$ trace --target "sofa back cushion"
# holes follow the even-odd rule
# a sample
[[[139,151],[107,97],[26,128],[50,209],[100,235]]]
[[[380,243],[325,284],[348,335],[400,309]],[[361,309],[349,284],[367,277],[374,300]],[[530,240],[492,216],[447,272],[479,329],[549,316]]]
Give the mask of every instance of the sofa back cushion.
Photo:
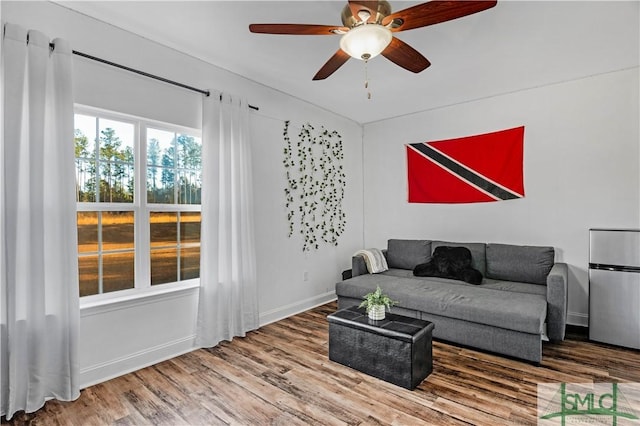
[[[389,239],[386,253],[387,263],[389,268],[405,269],[412,270],[416,265],[428,262],[431,258],[431,240],[413,240]]]
[[[439,246],[461,247],[465,247],[470,250],[472,257],[472,267],[480,272],[484,276],[486,275],[485,248],[485,243],[474,243],[458,242],[436,241],[432,241],[432,252]]]
[[[486,253],[487,270],[486,277],[494,279],[529,283],[546,285],[546,279],[554,263],[554,248],[543,246],[525,246],[502,244],[487,244]]]

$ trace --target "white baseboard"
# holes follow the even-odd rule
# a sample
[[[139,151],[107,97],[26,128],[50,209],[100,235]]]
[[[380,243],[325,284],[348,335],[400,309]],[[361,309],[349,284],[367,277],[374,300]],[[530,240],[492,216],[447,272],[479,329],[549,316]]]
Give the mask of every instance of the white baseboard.
[[[332,291],[322,294],[291,304],[261,313],[259,319],[260,327],[286,318],[303,312],[313,308],[336,300],[338,298],[333,290]]]
[[[115,360],[81,369],[80,374],[80,388],[82,389],[123,375],[155,364],[195,350],[195,336],[188,336],[188,337],[137,352]]]
[[[588,314],[582,313],[572,312],[568,312],[567,315],[567,324],[573,325],[577,326],[588,327],[589,323],[588,318]]]

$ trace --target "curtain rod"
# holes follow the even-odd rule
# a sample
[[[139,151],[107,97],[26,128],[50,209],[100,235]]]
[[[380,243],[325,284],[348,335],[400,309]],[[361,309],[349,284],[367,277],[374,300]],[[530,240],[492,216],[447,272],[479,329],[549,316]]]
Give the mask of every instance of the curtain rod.
[[[206,96],[210,96],[210,91],[201,89],[168,79],[123,65],[115,63],[111,61],[93,56],[85,53],[74,50],[71,50],[73,54],[118,68],[144,76],[150,78],[155,79],[170,84],[186,89],[194,91],[205,95]],[[248,104],[248,108],[259,111],[259,107]],[[54,44],[52,42],[50,46],[53,50]]]

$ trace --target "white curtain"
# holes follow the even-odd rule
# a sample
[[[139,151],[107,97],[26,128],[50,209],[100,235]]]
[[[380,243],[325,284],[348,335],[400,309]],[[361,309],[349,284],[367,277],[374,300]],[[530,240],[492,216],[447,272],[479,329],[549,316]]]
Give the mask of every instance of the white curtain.
[[[257,280],[256,276],[251,162],[251,153],[249,143],[249,113],[247,100],[225,95],[212,95],[203,100],[202,197],[201,254],[201,284],[199,301],[196,343],[201,347],[212,347],[224,340],[230,340],[235,336],[244,336],[246,332],[258,328]]]
[[[51,51],[48,37],[37,31],[28,31],[16,25],[6,24],[4,28],[2,55],[4,103],[1,174],[0,221],[2,227],[0,281],[1,286],[0,315],[1,336],[0,405],[1,413],[10,419],[16,411],[34,412],[43,406],[47,399],[72,400],[79,396],[77,351],[78,347],[79,307],[75,197],[74,137],[72,85],[71,81],[72,53],[67,42],[59,39],[53,41],[55,48]]]

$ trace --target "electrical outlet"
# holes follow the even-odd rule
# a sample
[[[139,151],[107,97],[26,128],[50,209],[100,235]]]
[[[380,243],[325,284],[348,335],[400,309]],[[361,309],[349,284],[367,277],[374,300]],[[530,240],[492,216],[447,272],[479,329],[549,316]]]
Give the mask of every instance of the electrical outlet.
[[[303,274],[303,281],[308,281],[308,271],[304,271]]]

